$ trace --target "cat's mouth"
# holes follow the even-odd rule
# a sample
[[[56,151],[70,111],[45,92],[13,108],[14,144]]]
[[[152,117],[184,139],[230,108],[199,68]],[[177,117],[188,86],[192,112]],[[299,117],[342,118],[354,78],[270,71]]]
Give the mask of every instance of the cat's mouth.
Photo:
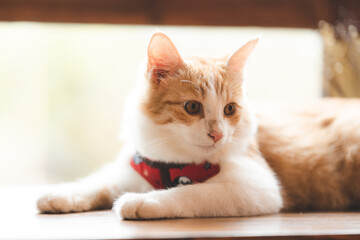
[[[195,146],[203,150],[208,151],[212,151],[216,149],[216,144],[207,145],[203,145],[195,144]]]

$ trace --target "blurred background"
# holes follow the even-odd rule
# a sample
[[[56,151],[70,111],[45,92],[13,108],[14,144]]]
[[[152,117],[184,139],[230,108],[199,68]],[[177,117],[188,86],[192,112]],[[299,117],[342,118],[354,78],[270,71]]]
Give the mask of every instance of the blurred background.
[[[360,2],[356,0],[302,0],[175,0],[169,1],[153,0],[76,0],[0,0],[0,185],[46,184],[72,180],[86,175],[115,158],[122,144],[118,139],[125,97],[134,86],[139,73],[139,68],[146,58],[146,46],[153,32],[161,30],[170,36],[183,56],[221,56],[231,53],[252,37],[261,35],[261,41],[248,64],[246,73],[248,93],[251,101],[310,102],[325,96],[360,97],[360,51],[359,26]]]

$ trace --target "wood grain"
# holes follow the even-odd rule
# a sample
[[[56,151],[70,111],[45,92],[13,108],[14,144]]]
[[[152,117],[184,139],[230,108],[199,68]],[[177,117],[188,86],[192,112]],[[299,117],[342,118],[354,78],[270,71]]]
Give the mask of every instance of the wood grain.
[[[340,18],[344,9],[348,9],[352,16],[360,16],[360,2],[355,0],[242,0],[146,0],[43,0],[0,0],[0,21],[31,21],[77,23],[100,23],[133,24],[178,25],[236,26],[290,27],[317,28],[319,20],[324,20],[333,23]]]
[[[0,201],[0,239],[74,239],[151,239],[175,238],[186,239],[200,239],[204,238],[223,239],[243,238],[258,239],[360,239],[360,212],[311,213],[285,213],[253,217],[235,218],[210,218],[140,221],[124,221],[120,219],[111,211],[101,211],[82,213],[51,215],[38,214],[35,208],[35,198],[43,191],[43,187],[0,187],[1,196]]]

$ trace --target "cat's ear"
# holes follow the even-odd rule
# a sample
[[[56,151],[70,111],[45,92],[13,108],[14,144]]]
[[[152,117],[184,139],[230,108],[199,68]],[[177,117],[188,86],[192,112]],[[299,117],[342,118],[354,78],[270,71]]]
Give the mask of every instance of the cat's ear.
[[[147,68],[147,72],[152,74],[151,78],[162,78],[170,72],[175,70],[180,67],[184,63],[180,55],[175,46],[169,37],[163,33],[158,32],[153,35],[150,41],[147,52],[148,56]]]
[[[248,58],[256,46],[259,40],[259,38],[255,38],[255,39],[249,41],[233,54],[227,61],[226,65],[229,72],[234,74],[237,75],[241,74],[243,71],[243,69]]]

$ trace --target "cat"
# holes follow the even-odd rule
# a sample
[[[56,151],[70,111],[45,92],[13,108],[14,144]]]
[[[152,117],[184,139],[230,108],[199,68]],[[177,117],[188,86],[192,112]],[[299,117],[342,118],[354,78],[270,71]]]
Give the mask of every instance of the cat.
[[[245,94],[243,71],[248,58],[258,43],[258,39],[250,40],[227,59],[191,58],[184,60],[169,37],[160,32],[153,35],[148,46],[146,70],[128,106],[126,126],[129,130],[128,140],[116,160],[89,176],[72,183],[66,183],[55,186],[37,200],[37,207],[41,213],[57,213],[78,212],[112,208],[122,219],[157,219],[161,218],[247,216],[276,213],[282,210],[341,210],[360,206],[360,122],[351,120],[355,113],[360,120],[360,102],[355,100],[349,104],[330,103],[327,110],[318,111],[314,106],[299,113],[282,112],[271,112],[272,106],[259,110],[256,115]],[[342,114],[357,109],[352,116]],[[347,111],[340,109],[343,105],[349,106]],[[343,126],[341,118],[345,118],[347,125]],[[337,104],[338,111],[331,109]],[[341,142],[336,142],[341,137]]]

